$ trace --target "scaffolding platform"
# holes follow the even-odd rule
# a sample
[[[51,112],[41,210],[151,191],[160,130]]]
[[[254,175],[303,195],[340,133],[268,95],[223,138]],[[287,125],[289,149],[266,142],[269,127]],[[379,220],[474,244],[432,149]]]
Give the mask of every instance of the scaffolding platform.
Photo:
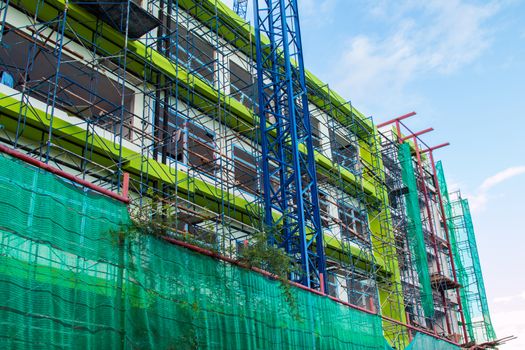
[[[101,1],[93,0],[78,0],[73,2],[82,6],[115,29],[124,34],[126,30],[126,18],[129,16],[129,20],[128,35],[130,39],[138,39],[161,24],[159,20],[149,13],[134,1],[122,0]],[[129,4],[129,15],[126,12]]]
[[[460,284],[455,282],[451,279],[446,276],[445,276],[441,274],[435,273],[431,275],[431,284],[434,289],[439,290],[446,290],[460,288],[461,286]]]

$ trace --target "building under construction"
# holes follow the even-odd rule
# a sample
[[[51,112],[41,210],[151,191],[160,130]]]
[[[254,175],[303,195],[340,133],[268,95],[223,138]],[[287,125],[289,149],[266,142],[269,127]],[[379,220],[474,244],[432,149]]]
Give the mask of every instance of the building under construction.
[[[304,68],[297,1],[253,0],[254,20],[246,21],[246,1],[235,1],[235,11],[216,0],[2,0],[0,4],[0,296],[0,346],[7,349],[95,348],[104,349],[457,349],[496,340],[490,317],[468,201],[458,192],[449,193],[442,166],[433,153],[444,145],[427,145],[423,135],[431,129],[412,131],[408,125],[413,112],[378,125]]]

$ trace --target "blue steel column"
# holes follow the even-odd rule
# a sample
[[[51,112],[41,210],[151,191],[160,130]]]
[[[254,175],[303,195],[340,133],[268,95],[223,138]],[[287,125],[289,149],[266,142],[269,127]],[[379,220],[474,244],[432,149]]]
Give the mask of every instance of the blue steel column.
[[[248,0],[234,0],[233,7],[233,8],[237,15],[238,15],[244,19],[246,19],[246,15],[247,11]]]
[[[263,196],[265,208],[265,223],[272,233],[270,241],[283,248],[302,265],[302,276],[291,276],[296,280],[309,287],[325,290],[326,283],[324,279],[326,270],[315,163],[299,24],[297,0],[254,0],[257,66],[259,113],[261,134],[263,183]]]

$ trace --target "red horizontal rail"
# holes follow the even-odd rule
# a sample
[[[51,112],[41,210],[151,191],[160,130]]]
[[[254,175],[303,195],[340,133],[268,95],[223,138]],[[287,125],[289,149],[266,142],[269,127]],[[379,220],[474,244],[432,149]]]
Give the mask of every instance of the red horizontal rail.
[[[449,144],[451,143],[447,142],[429,148],[422,151],[422,153],[431,152],[440,148],[441,148],[451,145]]]
[[[71,174],[38,160],[31,157],[30,156],[0,144],[0,151],[23,161],[37,167],[59,176],[74,182],[107,196],[118,200],[127,204],[131,201],[127,196],[123,196],[102,187],[96,185],[86,180],[77,177]]]
[[[380,128],[396,122],[398,122],[405,119],[410,117],[416,115],[416,112],[412,112],[408,113],[398,117],[392,119],[376,125],[378,129],[379,128]]]
[[[430,132],[434,130],[431,126],[430,128],[425,129],[415,133],[413,133],[407,136],[400,138],[399,141],[401,143],[407,140],[407,139],[416,138],[426,133]]]
[[[402,322],[383,315],[378,314],[367,309],[348,303],[329,295],[327,295],[317,290],[305,286],[296,282],[287,281],[287,283],[304,290],[318,295],[327,297],[336,302],[351,308],[373,315],[378,316],[385,320],[418,332],[423,333],[437,339],[445,341],[459,347],[459,344],[444,338],[435,335],[435,334],[428,331]],[[272,279],[279,279],[278,276],[269,272],[256,267],[251,267],[239,261],[222,255],[204,248],[200,247],[169,237],[161,237],[166,241],[171,243],[191,250],[204,255],[227,262],[245,269],[249,269]]]

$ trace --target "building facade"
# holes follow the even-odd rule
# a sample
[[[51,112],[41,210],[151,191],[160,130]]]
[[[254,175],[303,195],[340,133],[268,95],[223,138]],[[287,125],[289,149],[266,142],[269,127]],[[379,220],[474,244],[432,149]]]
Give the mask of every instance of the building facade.
[[[243,247],[252,244],[252,237],[267,231],[262,222],[261,156],[254,35],[251,26],[219,1],[167,0],[122,1],[14,0],[2,2],[0,113],[0,143],[109,191],[120,193],[124,186],[129,187],[131,217],[142,222],[151,221],[172,239],[191,241],[230,259],[240,259]],[[381,315],[383,335],[391,346],[404,349],[420,332],[458,344],[494,340],[468,203],[456,194],[450,199],[441,164],[435,165],[432,149],[398,118],[390,125],[377,125],[308,71],[306,75],[317,178],[327,275],[314,281],[311,288],[367,313]],[[279,185],[279,176],[272,176],[271,181]]]

